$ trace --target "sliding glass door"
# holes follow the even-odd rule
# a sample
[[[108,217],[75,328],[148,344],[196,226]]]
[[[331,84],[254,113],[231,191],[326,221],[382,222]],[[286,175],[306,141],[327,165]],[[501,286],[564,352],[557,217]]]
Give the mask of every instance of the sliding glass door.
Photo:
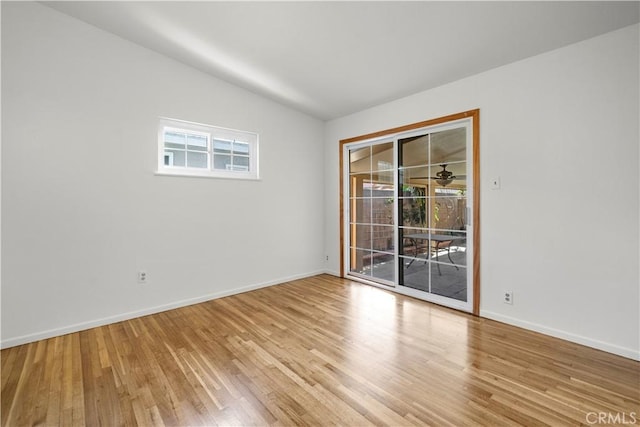
[[[398,171],[401,188],[399,196],[400,214],[398,218],[400,246],[399,263],[402,267],[399,273],[398,284],[429,293],[433,295],[466,303],[468,299],[467,242],[468,208],[467,189],[467,127],[457,127],[452,129],[430,132],[398,139]]]
[[[345,227],[349,232],[344,235],[346,275],[381,285],[403,293],[467,311],[474,311],[473,240],[472,208],[473,204],[473,128],[471,119],[464,119],[394,134],[375,139],[367,139],[343,145],[343,181],[344,198],[343,203]]]

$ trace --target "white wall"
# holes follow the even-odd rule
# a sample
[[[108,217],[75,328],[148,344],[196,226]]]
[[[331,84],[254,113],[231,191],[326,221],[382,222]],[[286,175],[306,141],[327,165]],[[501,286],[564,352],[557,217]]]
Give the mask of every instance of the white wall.
[[[316,273],[323,268],[323,174],[322,161],[323,123],[211,77],[38,4],[2,2],[2,343],[4,347],[191,302]],[[260,133],[261,182],[155,176],[158,116],[164,116]],[[147,285],[136,284],[136,271],[145,268],[150,278]]]
[[[481,315],[640,360],[639,229],[639,26],[635,25],[608,34],[329,122],[325,132],[325,247],[331,258],[326,268],[337,274],[339,269],[338,140],[480,107],[481,186]],[[514,290],[514,306],[501,303],[502,290]],[[501,176],[502,190],[489,190],[489,179]]]

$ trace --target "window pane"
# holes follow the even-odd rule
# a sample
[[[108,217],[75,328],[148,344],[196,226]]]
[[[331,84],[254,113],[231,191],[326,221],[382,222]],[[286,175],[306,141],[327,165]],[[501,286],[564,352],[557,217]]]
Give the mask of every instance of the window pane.
[[[234,170],[239,170],[248,171],[250,163],[249,162],[249,157],[234,156],[233,160],[234,166]]]
[[[393,169],[393,141],[388,143],[378,144],[372,147],[373,154],[372,165],[372,171],[383,170],[388,170]]]
[[[402,199],[401,198],[402,208],[402,223],[404,226],[425,227],[427,224],[427,201],[425,197],[407,197]]]
[[[444,230],[464,230],[467,219],[466,216],[466,197],[455,194],[441,196],[436,192],[437,197],[433,198],[429,198],[429,202],[431,210],[431,227]]]
[[[184,167],[185,165],[185,153],[184,151],[174,150],[165,150],[165,162],[166,164],[168,158],[172,158],[172,164],[169,165],[173,166]]]
[[[432,165],[429,169],[431,182],[438,188],[455,188],[465,190],[466,188],[466,165],[465,161],[460,163],[456,163],[450,164],[444,163],[436,165]]]
[[[371,196],[367,189],[367,194],[365,194],[365,188],[369,189],[371,178],[371,173],[364,173],[362,174],[356,174],[350,175],[350,188],[351,186],[350,195],[352,197],[360,197]]]
[[[372,172],[371,176],[371,180],[376,183],[383,183],[392,184],[386,187],[393,193],[394,171],[383,171],[381,172]]]
[[[393,252],[394,248],[394,227],[390,226],[376,225],[371,225],[371,247],[373,250],[387,252]]]
[[[431,263],[431,292],[435,294],[463,301],[467,301],[467,273],[466,268],[451,264],[449,259],[445,256],[435,259],[443,262],[435,262]]]
[[[187,135],[187,149],[191,150],[202,151],[207,151],[207,137],[199,135]]]
[[[352,246],[355,246],[359,248],[371,248],[371,225],[367,224],[351,224],[350,227],[351,236],[351,240]]]
[[[231,166],[231,156],[229,155],[222,155],[216,154],[214,157],[214,169],[223,170],[230,170]]]
[[[450,130],[433,133],[431,136],[431,145],[430,162],[431,164],[455,162],[466,160],[466,128],[457,128]]]
[[[214,152],[217,153],[223,154],[227,154],[231,153],[231,148],[232,142],[230,141],[224,140],[214,139],[213,143],[214,147]]]
[[[420,167],[415,167],[404,169],[400,169],[399,173],[400,177],[400,181],[403,185],[403,191],[415,191],[411,188],[421,188],[423,189],[429,185],[430,181],[430,170],[428,166],[422,166]]]
[[[165,132],[165,139],[164,137],[165,144],[169,143],[170,144],[176,144],[180,147],[184,147],[185,143],[185,136],[187,136],[183,133],[173,132]]]
[[[400,254],[410,257],[415,257],[417,258],[428,252],[429,241],[427,236],[424,234],[428,234],[428,230],[420,228],[400,228]]]
[[[233,143],[233,154],[248,155],[249,153],[249,145],[248,143],[238,142],[237,141]]]
[[[181,149],[184,150],[185,146],[184,144],[180,144],[165,142],[164,147],[165,145],[165,148],[177,149]]]
[[[423,165],[427,164],[428,156],[428,144],[429,136],[427,135],[420,136],[402,139],[400,140],[402,152],[401,165],[405,167]]]
[[[393,224],[393,198],[370,198],[371,212],[371,224]]]
[[[420,258],[401,257],[401,260],[403,268],[403,275],[404,281],[401,285],[424,291],[429,292],[429,281],[430,263],[424,259]]]
[[[187,166],[191,168],[208,168],[207,161],[207,154],[205,153],[191,152],[187,152]]]
[[[386,280],[393,282],[395,279],[395,264],[394,257],[392,253],[385,253],[373,251],[371,254],[371,272],[372,276],[378,278]]]
[[[350,159],[350,166],[349,170],[351,174],[355,173],[366,172],[371,170],[371,147],[365,147],[360,149],[350,151],[349,155]]]
[[[354,248],[350,248],[350,255],[351,259],[350,266],[350,271],[366,275],[370,275],[371,271],[371,252],[368,250],[363,250]]]

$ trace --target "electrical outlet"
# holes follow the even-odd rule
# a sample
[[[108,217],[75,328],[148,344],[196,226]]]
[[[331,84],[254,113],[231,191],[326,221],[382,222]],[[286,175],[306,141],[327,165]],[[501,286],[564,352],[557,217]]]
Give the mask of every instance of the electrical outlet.
[[[329,261],[329,257],[327,254],[325,257],[326,262],[327,261]]]
[[[146,284],[147,282],[148,277],[146,271],[140,270],[142,271],[138,271],[137,281],[141,284]]]
[[[513,291],[504,291],[503,296],[503,302],[506,304],[513,304]]]

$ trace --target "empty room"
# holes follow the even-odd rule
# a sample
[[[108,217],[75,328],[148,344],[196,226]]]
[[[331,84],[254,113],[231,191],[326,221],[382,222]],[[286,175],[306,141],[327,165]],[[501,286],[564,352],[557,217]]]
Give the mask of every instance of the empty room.
[[[434,426],[640,425],[640,3],[636,1],[498,2],[341,2],[1,1],[1,332],[1,426],[101,426],[429,425]]]

